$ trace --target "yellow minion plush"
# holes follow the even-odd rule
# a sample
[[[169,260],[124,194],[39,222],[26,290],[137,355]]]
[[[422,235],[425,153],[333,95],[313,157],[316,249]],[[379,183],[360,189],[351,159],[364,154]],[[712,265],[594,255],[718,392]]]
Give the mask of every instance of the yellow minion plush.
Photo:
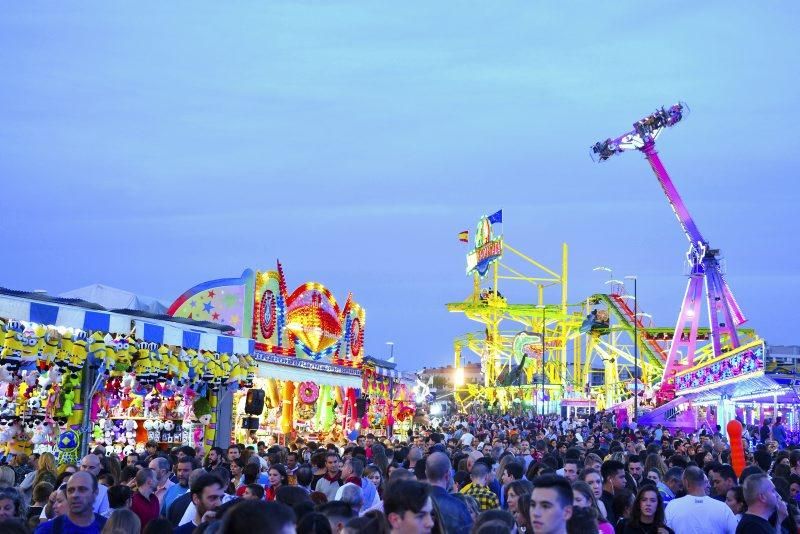
[[[39,365],[40,369],[46,369],[55,362],[61,341],[61,336],[56,328],[47,328],[43,337],[44,343],[39,358]]]
[[[86,332],[77,329],[73,336],[73,343],[72,350],[68,364],[68,368],[73,371],[81,370],[87,359],[87,340],[88,338]]]
[[[3,347],[0,353],[0,364],[8,364],[10,371],[14,371],[19,368],[20,363],[22,359],[23,344],[22,339],[22,325],[17,321],[12,320],[5,323],[5,331],[3,337]]]

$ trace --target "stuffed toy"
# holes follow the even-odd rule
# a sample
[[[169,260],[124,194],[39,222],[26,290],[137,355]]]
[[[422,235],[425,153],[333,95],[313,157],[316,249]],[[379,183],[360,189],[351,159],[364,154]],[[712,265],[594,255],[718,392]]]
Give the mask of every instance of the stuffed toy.
[[[39,356],[38,365],[40,370],[43,371],[47,369],[55,362],[61,340],[61,336],[55,328],[50,327],[46,329],[46,331],[43,337],[44,342]]]
[[[33,363],[37,360],[40,350],[40,344],[43,344],[43,339],[37,335],[36,325],[31,324],[22,331],[22,354],[21,365],[26,366]],[[43,330],[41,334],[45,334]]]
[[[86,362],[87,356],[87,333],[78,329],[73,336],[73,342],[72,349],[67,366],[71,371],[76,372],[80,370]]]
[[[21,324],[17,321],[9,321],[4,324],[3,345],[2,350],[0,350],[0,364],[7,364],[8,370],[12,373],[19,369],[22,358],[22,352],[23,348],[22,335],[23,329]]]
[[[135,446],[135,450],[137,454],[142,455],[146,452],[146,448],[145,443],[141,442],[138,442]]]

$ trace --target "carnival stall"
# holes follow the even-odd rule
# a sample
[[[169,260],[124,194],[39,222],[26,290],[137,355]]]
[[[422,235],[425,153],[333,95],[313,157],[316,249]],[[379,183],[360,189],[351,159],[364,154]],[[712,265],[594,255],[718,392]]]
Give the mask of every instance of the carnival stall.
[[[276,270],[259,272],[247,268],[240,277],[214,280],[197,285],[185,292],[170,307],[168,314],[178,317],[212,320],[232,327],[238,335],[251,338],[255,343],[254,359],[258,365],[252,388],[265,391],[263,410],[246,414],[247,388],[232,393],[232,438],[238,442],[271,441],[283,442],[298,436],[337,441],[360,425],[358,411],[360,394],[364,336],[365,310],[349,296],[341,308],[328,288],[310,281],[289,292],[282,268],[278,262]],[[250,425],[253,415],[260,416],[254,429]]]
[[[99,305],[75,299],[56,298],[37,293],[0,290],[0,327],[3,337],[3,347],[0,356],[0,438],[4,446],[3,455],[48,451],[55,452],[60,463],[76,461],[89,445],[104,445],[109,454],[144,448],[144,443],[151,439],[166,445],[184,443],[200,447],[213,445],[215,437],[213,410],[217,391],[222,384],[246,383],[255,373],[252,340],[223,335],[226,329],[207,323],[180,321],[130,310],[106,310]],[[187,437],[187,428],[197,431]]]
[[[413,381],[405,380],[402,374],[396,370],[394,363],[367,356],[364,361],[362,372],[362,378],[363,382],[362,391],[366,400],[366,409],[361,421],[362,427],[377,436],[391,437],[396,434],[405,435],[411,427],[417,406],[415,400]]]

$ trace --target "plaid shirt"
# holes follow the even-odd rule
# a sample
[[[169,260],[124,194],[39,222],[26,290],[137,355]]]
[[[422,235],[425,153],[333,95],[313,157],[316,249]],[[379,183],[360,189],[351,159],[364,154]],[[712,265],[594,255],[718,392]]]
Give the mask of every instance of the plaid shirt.
[[[476,499],[481,512],[492,509],[496,509],[499,508],[499,502],[497,496],[486,486],[482,486],[472,483],[462,491],[463,494],[468,495]]]

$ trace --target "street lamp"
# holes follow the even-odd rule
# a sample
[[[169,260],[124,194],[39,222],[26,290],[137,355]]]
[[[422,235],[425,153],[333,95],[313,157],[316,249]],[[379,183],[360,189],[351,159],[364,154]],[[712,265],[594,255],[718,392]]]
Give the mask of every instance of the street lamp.
[[[542,311],[542,323],[541,344],[542,356],[541,354],[540,375],[541,390],[537,389],[537,398],[538,396],[538,392],[541,391],[542,399],[542,417],[544,414],[544,388],[545,382],[544,371],[545,357],[546,343],[545,339],[546,335],[546,324],[545,313],[546,307],[543,305],[537,305],[536,308],[540,308]]]
[[[633,280],[634,286],[634,422],[638,422],[638,385],[639,377],[638,354],[638,320],[637,277],[632,275],[624,277],[628,280]]]

